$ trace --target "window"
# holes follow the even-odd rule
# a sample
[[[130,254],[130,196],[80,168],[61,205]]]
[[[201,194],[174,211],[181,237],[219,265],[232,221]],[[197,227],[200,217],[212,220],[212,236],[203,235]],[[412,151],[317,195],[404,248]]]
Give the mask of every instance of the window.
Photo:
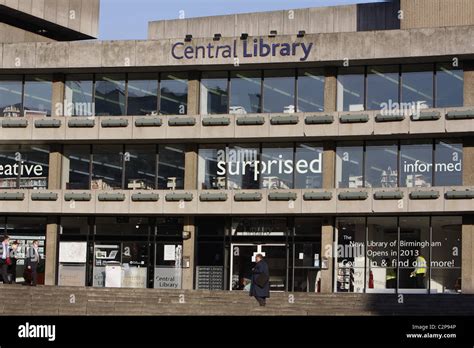
[[[65,217],[61,217],[61,238],[63,241],[63,235],[69,236],[70,235],[84,235],[84,236],[88,235],[90,230],[89,219],[88,217],[69,217],[63,216]]]
[[[127,115],[146,115],[157,114],[158,92],[158,75],[152,74],[129,74],[127,94]]]
[[[414,65],[402,66],[402,92],[401,97],[402,103],[410,103],[413,108],[430,108],[434,106],[433,99],[433,92],[434,70],[432,64],[426,64],[422,65]]]
[[[255,164],[259,159],[259,151],[260,153],[259,145],[255,144],[231,144],[227,150],[227,171],[228,189],[259,189],[259,177],[258,170],[259,166]]]
[[[96,116],[112,116],[125,115],[126,87],[125,78],[125,74],[118,74],[114,75],[96,75],[95,94],[95,98]]]
[[[65,95],[64,116],[92,116],[95,114],[93,98],[93,74],[89,75],[67,75],[65,83]]]
[[[2,117],[8,116],[9,117],[18,117],[23,116],[22,109],[22,92],[23,94],[22,77],[20,76],[2,76],[0,79],[0,112]]]
[[[397,169],[398,165],[398,144],[391,142],[368,142],[366,146],[365,173],[365,181],[366,187],[374,187],[378,188],[396,187],[398,186],[398,173]]]
[[[161,74],[160,89],[160,114],[182,115],[187,113],[188,85],[186,74],[173,73]]]
[[[270,113],[280,113],[284,112],[291,113],[296,112],[295,99],[295,70],[269,70],[264,72],[263,86],[264,94],[264,103],[263,112]]]
[[[90,187],[90,145],[68,145],[64,147],[64,153],[65,157],[63,160],[64,166],[68,171],[65,184],[67,190],[76,190],[83,189],[88,190]]]
[[[184,189],[185,159],[185,150],[184,145],[170,144],[172,145],[159,145],[158,180],[158,189]]]
[[[293,166],[295,174],[295,188],[299,189],[320,188],[322,187],[323,150],[322,145],[318,144],[304,143],[296,144],[295,159]]]
[[[19,187],[19,173],[17,168],[15,171],[15,166],[17,166],[21,158],[20,146],[14,145],[0,145],[0,187],[3,189],[14,189]]]
[[[231,72],[231,86],[230,109],[230,113],[236,114],[257,113],[261,112],[261,103],[262,95],[261,86],[262,80],[260,71],[246,71],[241,72]]]
[[[364,68],[347,68],[339,70],[337,80],[337,105],[338,111],[360,111],[365,109],[365,81]]]
[[[20,161],[19,166],[21,166],[20,181],[20,188],[27,189],[48,189],[49,157],[49,146],[33,145],[23,145],[20,149]]]
[[[122,146],[118,145],[100,145],[96,146],[93,146],[93,164],[92,173],[93,175],[92,180],[91,189],[96,190],[123,189],[122,188],[123,158],[122,153]]]
[[[199,147],[198,184],[199,189],[226,189],[226,168],[225,164],[226,160],[226,150],[224,145],[208,145]]]
[[[293,167],[287,163],[293,163],[293,159],[294,151],[293,144],[283,144],[267,145],[267,144],[262,147],[261,180],[261,188],[266,189],[293,189]]]
[[[228,89],[228,72],[215,72],[213,73],[203,73],[201,80],[201,93],[200,104],[201,114],[205,115],[212,114],[224,114],[228,113],[229,100]]]
[[[436,107],[449,107],[464,106],[464,101],[463,95],[464,91],[464,74],[462,68],[453,68],[452,64],[441,64],[437,65],[436,78]]]
[[[434,182],[436,186],[462,186],[463,182],[463,165],[462,161],[463,157],[463,144],[455,141],[444,141],[438,140],[435,145],[435,175]]]
[[[402,141],[400,148],[400,187],[428,187],[432,186],[433,180],[432,168],[433,166],[433,145],[431,142],[421,141]]]
[[[150,190],[155,189],[156,185],[156,146],[152,145],[127,145],[125,148],[125,157],[124,155],[125,163],[125,188],[133,190]]]
[[[311,70],[298,70],[297,87],[297,106],[298,112],[320,112],[324,111],[324,90],[325,78],[321,71],[313,69]]]
[[[392,109],[394,104],[399,102],[399,66],[369,66],[367,69],[367,109],[371,110]]]
[[[51,78],[46,76],[28,76],[25,78],[24,93],[24,99],[23,104],[25,112],[25,115],[44,116],[51,116],[52,84]]]
[[[125,236],[148,235],[150,226],[149,219],[146,217],[120,216],[106,217],[108,216],[99,216],[95,218],[95,231],[97,235],[121,235]]]
[[[363,172],[363,143],[343,143],[337,147],[336,154],[336,188],[357,188],[364,187]]]

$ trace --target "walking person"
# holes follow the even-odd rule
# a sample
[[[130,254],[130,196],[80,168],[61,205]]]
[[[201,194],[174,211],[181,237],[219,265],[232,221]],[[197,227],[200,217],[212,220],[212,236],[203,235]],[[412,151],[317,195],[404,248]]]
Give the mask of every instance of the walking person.
[[[6,235],[5,235],[2,242],[0,252],[0,271],[2,278],[3,283],[5,284],[9,284],[10,282],[8,276],[8,265],[10,261],[9,256],[9,243],[10,237]]]
[[[41,260],[41,256],[39,252],[39,244],[38,240],[34,240],[31,248],[29,249],[27,257],[26,264],[27,269],[31,271],[31,286],[36,286],[37,284],[37,267]]]
[[[266,298],[270,298],[269,270],[268,265],[264,259],[262,254],[256,254],[256,264],[252,271],[252,276],[249,295],[255,297],[261,307],[266,305]]]
[[[8,267],[8,272],[10,275],[10,283],[15,284],[16,282],[16,278],[17,258],[17,250],[19,245],[19,241],[14,241],[12,244],[10,251],[10,257],[11,263]]]

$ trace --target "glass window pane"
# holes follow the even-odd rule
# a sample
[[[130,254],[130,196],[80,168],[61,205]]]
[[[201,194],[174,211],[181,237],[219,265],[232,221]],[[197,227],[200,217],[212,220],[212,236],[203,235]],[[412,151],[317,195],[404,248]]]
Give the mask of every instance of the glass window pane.
[[[5,189],[14,189],[19,188],[19,181],[18,162],[21,157],[21,153],[20,146],[16,145],[0,145],[0,188]]]
[[[369,66],[367,70],[367,110],[374,110],[389,109],[393,108],[394,103],[399,103],[399,66]]]
[[[228,173],[227,172],[228,186],[229,189],[259,189],[259,178],[256,161],[259,161],[259,145],[255,144],[231,144],[228,148],[226,161]]]
[[[146,115],[157,114],[158,92],[158,76],[152,74],[148,75],[138,74],[129,74],[128,85],[127,115]]]
[[[6,117],[18,117],[23,116],[22,109],[22,76],[4,76],[0,78],[0,108],[1,116]]]
[[[361,143],[346,144],[342,143],[337,146],[336,155],[336,188],[359,188],[364,186],[363,177],[363,147]]]
[[[464,73],[462,68],[456,68],[455,70],[451,64],[441,64],[437,66],[436,81],[436,107],[449,107],[464,106]]]
[[[262,147],[262,160],[261,167],[262,179],[261,188],[266,189],[293,189],[293,167],[287,163],[293,163],[294,159],[294,149],[292,144],[275,144],[273,145],[266,145]]]
[[[322,222],[323,222],[322,218],[295,218],[295,236],[320,236],[322,231]]]
[[[89,234],[89,228],[90,230],[89,221],[89,217],[61,217],[61,235],[85,235]]]
[[[293,166],[295,173],[295,189],[316,188],[322,188],[323,148],[321,144],[302,143],[296,145],[295,160]]]
[[[369,217],[367,221],[368,229],[368,235],[366,255],[368,268],[367,272],[367,288],[379,291],[383,289],[395,289],[397,284],[398,240],[398,222],[396,217]]]
[[[96,116],[110,116],[125,115],[125,74],[118,74],[116,75],[97,75],[95,87],[95,100]]]
[[[337,105],[338,111],[360,111],[365,109],[364,74],[364,68],[347,68],[345,69],[339,69],[337,80]]]
[[[365,181],[366,187],[398,187],[398,173],[397,169],[398,159],[398,144],[391,142],[368,142],[366,148],[365,173]]]
[[[127,189],[136,190],[150,190],[155,189],[156,173],[156,146],[152,145],[127,145],[125,149],[125,164],[126,168],[125,175],[125,184]]]
[[[336,272],[337,292],[364,292],[365,276],[365,236],[366,232],[365,225],[365,218],[359,217],[348,217],[346,218],[337,218],[337,225],[338,232],[337,237],[337,265]]]
[[[462,142],[448,141],[437,141],[435,148],[435,186],[462,186],[463,182],[463,167],[462,163],[463,155],[463,146]]]
[[[201,114],[205,115],[210,114],[224,114],[228,113],[228,76],[227,72],[217,72],[213,73],[203,73],[201,80],[201,93],[200,104]]]
[[[184,226],[184,222],[183,218],[169,217],[165,218],[157,218],[157,235],[162,236],[175,236],[182,240],[182,234]]]
[[[295,70],[269,70],[264,72],[264,78],[263,82],[264,92],[264,112],[273,113],[281,112],[292,113],[296,112],[295,101]]]
[[[44,116],[51,116],[52,85],[51,77],[45,76],[27,76],[25,80],[24,93],[24,105],[25,115]]]
[[[122,174],[123,170],[122,155],[122,146],[118,145],[98,145],[93,147],[93,164],[91,189],[96,190],[122,189]]]
[[[261,82],[262,84],[261,72],[257,71],[245,71],[243,72],[232,72],[231,77],[230,113],[235,114],[257,113],[261,112]]]
[[[49,157],[49,146],[33,145],[30,146],[22,146],[20,150],[21,158],[20,188],[29,189],[48,189]]]
[[[430,232],[429,217],[402,217],[400,220],[400,236],[399,277],[399,288],[426,289],[428,285],[429,250]]]
[[[431,187],[432,185],[433,147],[431,142],[419,141],[405,141],[401,143],[400,150],[400,187]]]
[[[93,116],[95,113],[93,99],[93,75],[67,75],[65,85],[65,105],[64,116]]]
[[[99,216],[95,218],[95,226],[97,235],[125,235],[129,236],[138,235],[147,235],[149,232],[149,219],[146,217],[120,216],[109,217]]]
[[[185,163],[185,150],[184,145],[172,144],[170,145],[160,145],[159,148],[158,180],[158,189],[184,189]]]
[[[163,114],[179,115],[187,113],[188,85],[187,74],[171,73],[168,74],[162,74],[160,84],[160,113]]]
[[[90,145],[66,145],[64,148],[64,153],[65,157],[63,161],[64,171],[66,174],[65,183],[66,189],[70,190],[83,189],[89,190],[90,186]]]
[[[198,177],[198,189],[226,189],[226,170],[225,166],[226,158],[226,151],[224,145],[208,145],[204,146],[200,146],[199,150]]]
[[[322,72],[318,70],[313,69],[311,70],[299,70],[298,80],[297,82],[298,90],[297,94],[298,96],[297,107],[299,112],[320,112],[324,111],[324,90],[325,78]]]
[[[402,90],[401,99],[403,103],[411,103],[413,108],[429,108],[433,107],[433,88],[434,70],[433,65],[429,64],[424,65],[416,65],[402,66]]]

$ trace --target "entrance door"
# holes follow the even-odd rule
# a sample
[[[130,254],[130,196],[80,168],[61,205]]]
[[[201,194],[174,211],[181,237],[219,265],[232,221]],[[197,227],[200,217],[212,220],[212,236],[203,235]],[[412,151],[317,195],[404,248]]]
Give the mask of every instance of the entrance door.
[[[232,255],[230,269],[232,277],[230,279],[230,290],[245,290],[249,291],[252,269],[255,265],[255,257],[258,253],[263,255],[269,267],[270,279],[270,291],[285,291],[287,283],[287,249],[285,244],[232,244]]]

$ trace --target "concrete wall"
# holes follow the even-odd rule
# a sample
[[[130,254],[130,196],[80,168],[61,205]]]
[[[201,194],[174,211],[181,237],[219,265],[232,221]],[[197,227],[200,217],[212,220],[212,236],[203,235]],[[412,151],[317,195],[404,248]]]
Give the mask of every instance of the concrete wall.
[[[0,5],[26,14],[73,30],[94,37],[98,37],[99,20],[100,0],[0,0]]]
[[[53,41],[53,40],[35,33],[28,31],[9,25],[5,23],[0,23],[0,42],[5,43],[31,42],[49,42]]]

